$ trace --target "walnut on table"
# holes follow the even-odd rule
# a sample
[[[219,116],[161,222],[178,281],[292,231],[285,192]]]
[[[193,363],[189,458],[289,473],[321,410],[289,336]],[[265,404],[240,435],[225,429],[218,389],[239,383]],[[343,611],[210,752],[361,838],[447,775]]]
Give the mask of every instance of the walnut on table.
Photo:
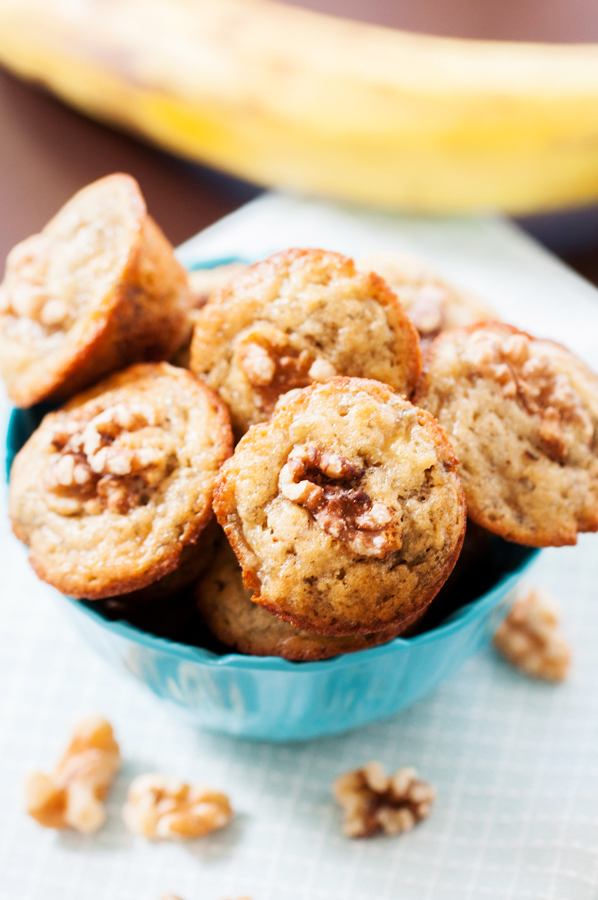
[[[40,824],[45,827],[59,829],[71,828],[82,833],[91,833],[100,829],[105,820],[106,814],[103,802],[121,763],[120,751],[109,722],[100,717],[90,716],[80,721],[75,728],[71,742],[52,775],[39,772],[31,773],[26,784],[26,811]]]
[[[416,770],[411,767],[404,767],[396,771],[394,775],[388,776],[379,762],[371,761],[361,768],[337,777],[333,785],[333,793],[344,811],[343,831],[347,837],[369,837],[381,832],[392,835],[410,831],[416,823],[428,817],[436,794],[434,788],[426,782],[418,779]]]
[[[123,818],[130,831],[151,839],[185,840],[201,837],[228,825],[234,815],[228,797],[222,793],[211,790],[202,785],[190,785],[182,781],[155,773],[148,773],[138,777],[131,783],[123,811]]]
[[[561,681],[568,675],[571,661],[571,653],[570,648],[560,629],[559,615],[554,602],[545,592],[532,588],[516,602],[494,635],[494,646],[508,661],[531,676],[552,681]]]

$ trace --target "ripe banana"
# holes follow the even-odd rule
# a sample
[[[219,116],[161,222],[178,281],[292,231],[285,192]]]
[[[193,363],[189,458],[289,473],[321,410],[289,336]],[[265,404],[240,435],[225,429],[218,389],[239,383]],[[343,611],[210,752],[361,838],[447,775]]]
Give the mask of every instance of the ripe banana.
[[[82,111],[142,135],[172,151],[258,183],[387,208],[440,213],[495,207],[517,213],[583,204],[598,198],[598,45],[550,45],[475,41],[424,36],[338,19],[265,0],[0,0],[0,61],[22,76],[40,82]]]

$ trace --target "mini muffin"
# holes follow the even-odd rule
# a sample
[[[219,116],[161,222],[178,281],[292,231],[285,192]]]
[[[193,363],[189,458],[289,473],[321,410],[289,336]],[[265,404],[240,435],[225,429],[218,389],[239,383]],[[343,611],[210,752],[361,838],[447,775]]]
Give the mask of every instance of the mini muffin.
[[[188,311],[193,303],[185,272],[175,258],[171,245],[147,213],[145,202],[133,177],[117,173],[93,183],[76,194],[40,232],[17,245],[8,256],[4,281],[0,288],[0,367],[10,395],[16,405],[26,407],[43,400],[64,400],[110,372],[134,362],[169,359],[190,334]]]
[[[212,633],[226,646],[240,653],[262,656],[277,656],[296,661],[318,660],[373,647],[387,642],[397,636],[401,629],[397,625],[372,634],[361,634],[342,636],[326,636],[295,628],[287,622],[283,621],[252,601],[252,594],[243,585],[241,568],[228,542],[224,538],[220,543],[213,565],[197,584],[195,591],[197,606],[202,618]]]
[[[465,528],[465,505],[455,457],[447,437],[431,415],[413,406],[386,385],[371,380],[336,377],[323,385],[313,385],[290,396],[268,423],[254,426],[240,441],[232,458],[223,467],[215,484],[214,509],[242,566],[245,586],[254,592],[252,600],[297,628],[328,635],[366,634],[397,626],[403,628],[420,616],[447,578],[459,554]]]
[[[430,347],[416,402],[437,417],[449,436],[459,460],[469,516],[480,525],[510,541],[535,546],[575,544],[578,531],[598,531],[598,378],[568,350],[552,341],[538,340],[504,323],[488,322],[444,333]]]
[[[11,472],[9,505],[15,535],[30,546],[30,560],[38,576],[64,593],[93,600],[137,591],[170,575],[166,588],[174,589],[182,586],[175,573],[181,564],[189,565],[189,557],[212,517],[211,505],[214,480],[219,467],[232,451],[232,436],[228,414],[220,399],[189,372],[163,363],[139,364],[113,376],[46,417],[16,457]]]
[[[417,333],[395,296],[378,275],[357,273],[353,261],[336,253],[319,250],[292,249],[275,255],[252,267],[209,300],[198,316],[191,348],[191,369],[218,392],[229,408],[236,436],[242,435],[250,425],[268,420],[279,397],[290,390],[305,387],[314,382],[325,382],[337,374],[372,378],[385,382],[402,394],[411,395],[420,373],[420,353]]]
[[[434,338],[443,331],[471,324],[491,318],[496,319],[494,311],[472,294],[456,289],[444,281],[419,258],[399,251],[381,251],[366,255],[356,261],[356,266],[362,271],[374,271],[382,277],[396,294],[419,333],[422,351],[426,350]]]

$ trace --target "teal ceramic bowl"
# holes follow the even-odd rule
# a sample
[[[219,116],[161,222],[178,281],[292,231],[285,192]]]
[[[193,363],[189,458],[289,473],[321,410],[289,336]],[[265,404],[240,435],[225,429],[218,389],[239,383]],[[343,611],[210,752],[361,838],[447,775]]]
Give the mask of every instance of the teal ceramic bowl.
[[[467,658],[484,646],[512,602],[515,586],[538,552],[496,539],[490,550],[489,566],[495,572],[493,585],[475,600],[440,611],[440,621],[432,622],[425,632],[407,639],[398,638],[382,646],[318,662],[293,663],[276,657],[253,657],[228,652],[221,655],[203,647],[192,646],[157,637],[124,621],[109,621],[94,604],[65,597],[63,603],[78,630],[95,650],[115,667],[135,677],[157,695],[185,708],[202,728],[240,737],[274,741],[298,741],[343,732],[392,715],[413,703],[451,676]],[[37,425],[45,409],[14,410],[10,420],[7,444],[7,465]]]

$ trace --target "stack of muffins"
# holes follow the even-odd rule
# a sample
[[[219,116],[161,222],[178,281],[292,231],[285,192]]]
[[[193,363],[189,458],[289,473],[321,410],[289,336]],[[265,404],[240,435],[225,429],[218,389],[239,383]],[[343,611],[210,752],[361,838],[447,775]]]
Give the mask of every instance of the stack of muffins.
[[[454,290],[417,262],[396,254],[354,261],[334,252],[291,248],[251,267],[188,277],[147,211],[135,180],[120,174],[104,178],[75,195],[40,233],[18,245],[9,255],[0,295],[0,363],[10,396],[18,406],[68,401],[46,416],[14,460],[10,482],[10,513],[16,535],[28,545],[35,573],[65,594],[100,605],[104,613],[186,642],[296,660],[321,659],[378,645],[418,627],[457,563],[467,531],[468,550],[459,563],[483,552],[490,534],[527,547],[574,544],[580,531],[598,531],[598,377],[561,345],[535,338],[499,321],[478,301]]]

